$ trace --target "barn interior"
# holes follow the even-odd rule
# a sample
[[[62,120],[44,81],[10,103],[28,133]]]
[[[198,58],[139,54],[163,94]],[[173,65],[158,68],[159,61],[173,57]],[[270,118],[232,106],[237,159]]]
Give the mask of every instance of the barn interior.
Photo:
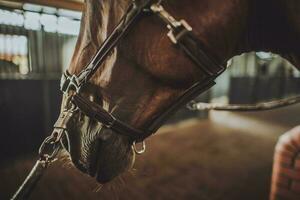
[[[300,105],[294,105],[269,111],[253,112],[201,111],[192,111],[185,107],[181,109],[152,137],[146,141],[147,150],[144,155],[138,156],[134,168],[121,177],[106,185],[99,185],[95,180],[80,172],[66,159],[60,159],[51,166],[34,191],[30,199],[84,200],[103,199],[138,199],[142,200],[153,199],[179,200],[183,199],[220,200],[267,200],[270,195],[274,151],[279,137],[299,124]],[[0,153],[0,199],[9,199],[25,178],[36,160],[38,148],[45,137],[51,133],[52,127],[59,114],[62,95],[59,88],[61,74],[69,65],[79,32],[83,0],[0,0],[0,122],[1,128]],[[207,92],[197,97],[197,101],[221,103],[251,104],[294,96],[300,93],[300,73],[286,60],[279,56],[269,52],[249,52],[233,58],[228,63],[228,70],[216,80],[217,84]]]

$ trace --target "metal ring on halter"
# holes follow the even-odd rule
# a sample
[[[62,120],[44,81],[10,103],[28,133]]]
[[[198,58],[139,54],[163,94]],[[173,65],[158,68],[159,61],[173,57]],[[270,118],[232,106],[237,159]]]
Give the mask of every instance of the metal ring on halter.
[[[39,153],[40,159],[47,161],[45,162],[50,162],[55,158],[59,151],[61,147],[60,146],[55,140],[57,139],[53,137],[53,135],[52,135],[48,137],[43,141],[43,142],[39,149]]]
[[[139,155],[143,154],[144,152],[145,154],[146,149],[146,145],[144,140],[142,143],[142,148],[141,149],[137,149],[136,144],[136,142],[134,141],[132,146],[135,153]]]

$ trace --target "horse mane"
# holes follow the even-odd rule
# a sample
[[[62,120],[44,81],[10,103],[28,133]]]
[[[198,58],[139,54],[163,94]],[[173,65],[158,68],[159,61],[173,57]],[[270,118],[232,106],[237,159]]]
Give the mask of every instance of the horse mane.
[[[85,66],[92,56],[96,51],[115,26],[119,21],[123,15],[128,5],[128,0],[85,0],[84,9],[81,22],[81,26],[79,35],[75,49],[71,64],[70,69],[72,73],[78,73],[81,68],[75,65]]]
[[[90,38],[91,42],[99,46],[122,17],[126,8],[128,4],[126,0],[118,0],[120,1],[112,0],[86,0],[84,14],[83,13],[84,18],[82,19],[86,26],[80,31],[86,31],[87,36]]]

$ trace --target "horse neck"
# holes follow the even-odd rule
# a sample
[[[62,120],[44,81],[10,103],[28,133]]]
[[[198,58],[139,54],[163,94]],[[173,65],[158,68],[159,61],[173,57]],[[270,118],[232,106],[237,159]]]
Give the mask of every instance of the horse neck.
[[[85,5],[81,22],[81,26],[79,35],[71,62],[69,68],[70,73],[78,74],[88,63],[96,52],[99,47],[121,18],[125,11],[128,5],[127,0],[118,2],[109,0],[102,0],[100,3],[99,0],[86,0]]]
[[[191,17],[189,21],[197,20],[199,23],[194,26],[196,31],[198,31],[199,37],[203,39],[207,46],[211,48],[219,58],[220,62],[225,62],[234,56],[247,52],[254,51],[264,51],[276,53],[287,59],[299,69],[300,69],[300,11],[300,4],[298,0],[284,1],[286,0],[225,0],[221,3],[217,0],[199,0],[194,2],[195,6],[186,5],[189,7],[202,8],[197,12],[192,12],[198,14]]]
[[[299,3],[297,0],[286,1],[282,0],[249,0],[249,14],[247,22],[247,31],[245,32],[242,44],[243,44],[239,50],[239,52],[257,51],[264,51],[276,53],[286,58],[291,62],[297,67],[300,68],[300,29],[299,22],[300,14],[297,14],[300,12]],[[296,9],[298,4],[298,12]]]
[[[237,1],[231,0],[224,0],[221,4],[219,0],[203,0],[195,1],[191,0],[185,1],[169,1],[165,0],[164,5],[173,13],[175,17],[183,18],[194,25],[193,27],[197,34],[203,41],[217,56],[222,64],[232,57],[245,52],[254,51],[270,51],[281,55],[287,58],[300,68],[299,42],[300,30],[293,30],[294,27],[298,27],[299,19],[299,12],[292,8],[297,8],[298,0],[292,0],[288,1],[280,0],[241,0]],[[88,61],[124,13],[130,0],[118,1],[102,0],[100,4],[98,0],[87,0],[80,35],[72,61],[70,69],[71,73],[79,72]],[[190,11],[193,15],[189,14],[185,10]]]

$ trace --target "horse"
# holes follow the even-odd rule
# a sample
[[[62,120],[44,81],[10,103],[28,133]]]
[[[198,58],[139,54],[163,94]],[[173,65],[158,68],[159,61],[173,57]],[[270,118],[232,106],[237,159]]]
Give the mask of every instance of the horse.
[[[167,35],[166,27],[157,17],[150,15],[138,20],[126,35],[113,50],[93,76],[86,86],[81,91],[82,95],[116,116],[124,122],[142,130],[147,128],[160,113],[168,108],[179,98],[183,95],[184,91],[200,80],[204,79],[204,73],[179,49],[174,47]],[[160,3],[177,19],[185,19],[193,29],[194,33],[203,44],[206,50],[215,59],[218,64],[223,65],[231,58],[246,52],[255,51],[263,51],[276,53],[290,61],[296,68],[300,69],[300,2],[296,0],[200,0],[165,0]],[[78,169],[96,178],[99,183],[107,183],[132,167],[135,159],[135,152],[132,147],[132,142],[127,136],[119,134],[93,119],[80,112],[76,113],[68,130],[71,160]],[[132,1],[128,0],[111,1],[107,0],[86,0],[83,13],[80,32],[73,56],[68,70],[69,74],[79,74],[89,62],[100,46],[111,33],[126,12]],[[62,101],[62,109],[66,106],[68,99],[65,94]]]

